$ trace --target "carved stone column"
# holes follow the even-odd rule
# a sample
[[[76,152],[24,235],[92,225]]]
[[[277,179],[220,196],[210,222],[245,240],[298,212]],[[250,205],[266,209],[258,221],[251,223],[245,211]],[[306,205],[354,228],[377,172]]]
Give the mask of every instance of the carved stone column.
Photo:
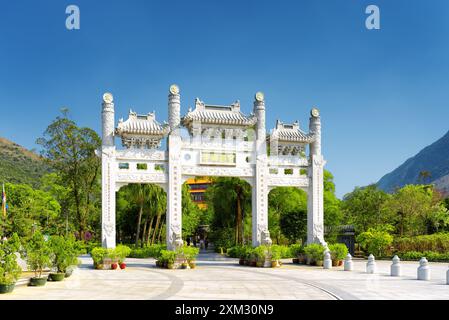
[[[324,238],[324,217],[323,196],[324,192],[323,175],[325,161],[321,153],[321,125],[319,113],[317,109],[312,109],[310,121],[309,131],[314,134],[315,138],[314,142],[310,146],[309,170],[308,174],[309,178],[308,199],[307,228],[307,243],[319,243],[326,245]]]
[[[256,98],[254,104],[254,112],[257,117],[257,132],[256,149],[255,176],[252,191],[252,246],[258,246],[264,244],[271,245],[271,241],[268,229],[268,167],[266,142],[265,117],[265,104],[263,94],[259,92],[256,94]]]
[[[102,246],[106,248],[115,248],[116,244],[116,228],[115,205],[116,198],[115,197],[115,156],[114,133],[114,110],[113,97],[110,93],[103,94],[102,115],[102,153],[101,153],[102,169]]]
[[[179,134],[180,116],[180,101],[179,88],[173,84],[170,88],[169,99],[169,123],[171,130],[168,139],[168,177],[167,200],[166,229],[166,236],[167,248],[170,250],[174,250],[183,244],[181,236],[182,226],[182,194],[181,190],[182,186],[181,173],[181,157],[180,159],[182,141]]]

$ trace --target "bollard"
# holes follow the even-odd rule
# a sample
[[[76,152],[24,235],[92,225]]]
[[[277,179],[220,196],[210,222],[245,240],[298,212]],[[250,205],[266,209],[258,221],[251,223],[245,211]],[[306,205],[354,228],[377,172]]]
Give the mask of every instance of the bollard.
[[[324,258],[323,267],[325,269],[331,269],[332,267],[332,263],[331,256],[329,250],[326,250],[324,254]]]
[[[375,274],[377,269],[375,259],[373,255],[371,253],[368,258],[368,261],[366,265],[366,272],[370,274]]]
[[[418,280],[422,280],[429,281],[430,279],[430,268],[428,264],[428,260],[424,257],[423,256],[419,262],[419,264],[420,264],[417,270],[417,278]]]
[[[348,253],[345,259],[344,264],[344,271],[352,271],[353,269],[353,264],[352,257],[350,253]]]
[[[446,284],[449,285],[449,268],[446,274]]]
[[[396,255],[395,255],[392,260],[392,264],[390,269],[391,271],[391,276],[401,276],[401,271],[400,258]]]

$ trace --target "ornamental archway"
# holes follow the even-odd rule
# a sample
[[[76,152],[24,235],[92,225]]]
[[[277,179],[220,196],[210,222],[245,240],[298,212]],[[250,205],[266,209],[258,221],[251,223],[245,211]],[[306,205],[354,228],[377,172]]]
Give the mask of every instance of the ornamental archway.
[[[130,111],[127,121],[121,119],[115,127],[113,96],[109,93],[103,94],[102,117],[102,245],[108,248],[115,247],[116,241],[115,226],[115,193],[122,185],[130,183],[154,183],[161,186],[167,193],[166,233],[167,247],[172,250],[182,244],[181,232],[182,228],[181,186],[188,178],[198,176],[211,176],[238,177],[248,182],[252,187],[252,246],[271,243],[268,227],[268,193],[270,189],[279,186],[294,186],[305,190],[308,195],[308,210],[307,243],[324,243],[323,230],[323,167],[325,162],[321,153],[321,121],[317,108],[312,109],[308,134],[301,130],[298,122],[287,124],[277,121],[275,128],[267,135],[265,124],[265,96],[259,91],[255,96],[253,111],[249,116],[241,112],[239,101],[227,106],[206,104],[197,97],[194,110],[190,108],[184,118],[180,116],[180,97],[179,88],[174,84],[169,89],[168,102],[169,122],[162,124],[156,121],[155,112],[142,115]],[[115,147],[114,137],[120,137],[124,149],[120,150]],[[159,150],[163,138],[167,139],[166,150]],[[268,156],[267,143],[271,148]],[[142,171],[138,166],[147,168]]]

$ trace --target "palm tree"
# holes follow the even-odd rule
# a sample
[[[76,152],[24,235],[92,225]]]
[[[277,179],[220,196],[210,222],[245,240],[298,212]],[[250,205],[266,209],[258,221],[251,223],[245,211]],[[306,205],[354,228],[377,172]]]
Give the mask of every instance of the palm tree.
[[[145,184],[132,184],[130,187],[130,192],[133,202],[134,200],[137,204],[139,209],[139,211],[136,230],[136,238],[135,242],[136,246],[138,246],[140,231],[141,222],[145,204],[148,198],[149,192],[150,190],[149,185]]]
[[[211,199],[214,205],[214,212],[220,211],[221,218],[224,220],[230,216],[226,217],[227,214],[230,214],[229,209],[233,208],[235,228],[235,244],[243,244],[243,215],[245,206],[250,203],[251,189],[247,182],[238,178],[218,178],[214,179],[213,188],[210,190],[213,194]]]

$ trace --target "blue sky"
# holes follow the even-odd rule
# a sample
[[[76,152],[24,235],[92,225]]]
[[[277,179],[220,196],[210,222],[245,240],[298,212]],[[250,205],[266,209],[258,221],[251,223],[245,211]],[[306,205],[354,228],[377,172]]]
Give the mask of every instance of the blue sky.
[[[334,175],[339,197],[355,188],[375,181],[448,131],[449,107],[449,0],[433,0],[360,1],[352,0],[266,1],[237,0],[223,1],[202,0],[142,1],[54,1],[16,1],[2,1],[0,8],[0,135],[29,148],[36,147],[35,142],[63,106],[69,107],[73,119],[100,132],[101,94],[107,90],[114,94],[116,105],[116,119],[126,116],[130,106],[141,114],[155,110],[159,121],[167,119],[167,91],[170,84],[177,83],[181,89],[183,114],[197,97],[212,104],[228,104],[239,98],[244,112],[251,112],[254,93],[259,90],[265,93],[267,109],[267,128],[273,128],[276,118],[286,122],[298,120],[304,129],[308,128],[309,111],[313,105],[321,110],[323,129],[323,152],[328,162],[327,167]],[[81,30],[70,31],[65,28],[65,7],[70,4],[78,5],[81,12]],[[365,8],[370,4],[378,5],[381,12],[381,30],[365,29]]]

